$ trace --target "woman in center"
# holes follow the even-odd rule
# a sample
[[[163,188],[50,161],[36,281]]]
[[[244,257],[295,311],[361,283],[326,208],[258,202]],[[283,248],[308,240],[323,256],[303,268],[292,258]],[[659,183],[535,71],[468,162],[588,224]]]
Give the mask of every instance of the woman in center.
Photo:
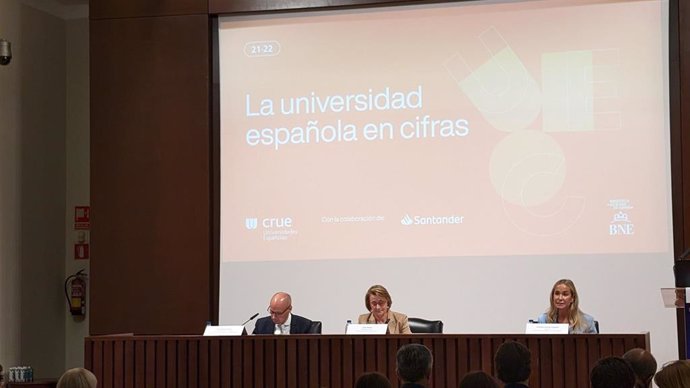
[[[380,285],[373,285],[368,290],[365,296],[365,305],[369,313],[360,315],[358,319],[358,324],[387,324],[389,334],[412,334],[408,322],[408,318],[406,315],[390,310],[392,303],[391,297],[386,288]]]

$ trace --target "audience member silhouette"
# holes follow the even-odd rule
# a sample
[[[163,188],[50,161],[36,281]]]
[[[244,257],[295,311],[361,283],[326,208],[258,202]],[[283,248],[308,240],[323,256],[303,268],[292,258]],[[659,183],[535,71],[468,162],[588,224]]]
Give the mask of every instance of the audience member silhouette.
[[[97,380],[94,374],[88,370],[83,368],[74,368],[66,371],[60,378],[57,384],[57,388],[97,388]]]
[[[465,375],[461,381],[460,380],[459,388],[499,388],[499,386],[495,379],[490,375],[485,372],[481,371],[474,371],[476,372],[471,372]]]
[[[503,382],[505,388],[521,388],[528,387],[529,378],[531,373],[531,353],[529,349],[521,343],[513,341],[505,341],[498,349],[495,355],[494,360],[496,370],[496,374],[499,380]]]
[[[657,362],[650,352],[640,348],[634,348],[625,353],[622,358],[628,362],[632,368],[636,376],[636,388],[651,388],[652,380],[657,369]]]
[[[426,346],[419,344],[408,344],[401,347],[398,351],[396,357],[396,372],[403,384],[400,388],[425,388],[429,386],[429,379],[432,371],[433,359],[431,352]]]
[[[392,385],[388,378],[382,374],[377,372],[370,372],[362,374],[356,381],[355,384],[355,388],[392,388]]]
[[[678,360],[665,364],[659,372],[654,376],[654,381],[659,388],[690,388],[690,360]]]
[[[599,360],[592,369],[590,375],[590,379],[592,388],[634,388],[636,383],[636,378],[633,370],[629,363],[620,357],[607,357]]]

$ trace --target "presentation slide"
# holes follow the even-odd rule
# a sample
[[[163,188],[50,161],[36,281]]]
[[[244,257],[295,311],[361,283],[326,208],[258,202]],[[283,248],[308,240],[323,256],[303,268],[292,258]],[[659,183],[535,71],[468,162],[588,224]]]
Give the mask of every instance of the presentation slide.
[[[221,262],[426,257],[599,254],[669,252],[670,246],[669,141],[663,10],[660,1],[547,1],[474,2],[235,18],[220,17],[219,40],[221,139]]]
[[[668,93],[668,1],[513,0],[507,1],[476,1],[219,18],[220,134],[220,256],[219,323],[239,325],[257,312],[264,317],[272,293],[283,290],[292,294],[293,313],[323,322],[324,334],[342,334],[346,321],[368,312],[363,304],[366,290],[373,284],[385,285],[393,297],[392,309],[414,317],[443,320],[445,333],[524,333],[526,322],[547,310],[552,284],[565,277],[576,283],[580,308],[599,321],[602,333],[651,333],[651,345],[660,363],[677,358],[675,310],[663,307],[659,289],[673,286]]]

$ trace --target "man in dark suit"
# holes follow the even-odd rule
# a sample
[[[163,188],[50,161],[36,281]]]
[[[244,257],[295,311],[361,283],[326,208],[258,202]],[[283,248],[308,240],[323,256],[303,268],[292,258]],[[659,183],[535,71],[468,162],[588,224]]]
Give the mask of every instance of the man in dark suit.
[[[270,316],[261,318],[257,321],[254,329],[253,334],[303,334],[308,333],[312,323],[312,321],[308,319],[291,313],[292,307],[291,296],[284,292],[277,292],[271,299],[268,309]]]

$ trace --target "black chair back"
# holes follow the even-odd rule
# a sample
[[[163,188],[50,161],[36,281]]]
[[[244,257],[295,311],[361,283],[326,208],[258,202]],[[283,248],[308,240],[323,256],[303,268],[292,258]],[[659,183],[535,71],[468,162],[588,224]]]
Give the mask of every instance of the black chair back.
[[[443,322],[440,320],[427,320],[419,318],[414,318],[410,317],[408,320],[409,326],[412,333],[443,333]]]
[[[322,332],[322,322],[320,321],[312,321],[312,322],[309,329],[308,330],[308,334],[321,334]]]
[[[675,283],[676,287],[690,287],[690,259],[684,260],[679,260],[675,262],[674,267]]]

